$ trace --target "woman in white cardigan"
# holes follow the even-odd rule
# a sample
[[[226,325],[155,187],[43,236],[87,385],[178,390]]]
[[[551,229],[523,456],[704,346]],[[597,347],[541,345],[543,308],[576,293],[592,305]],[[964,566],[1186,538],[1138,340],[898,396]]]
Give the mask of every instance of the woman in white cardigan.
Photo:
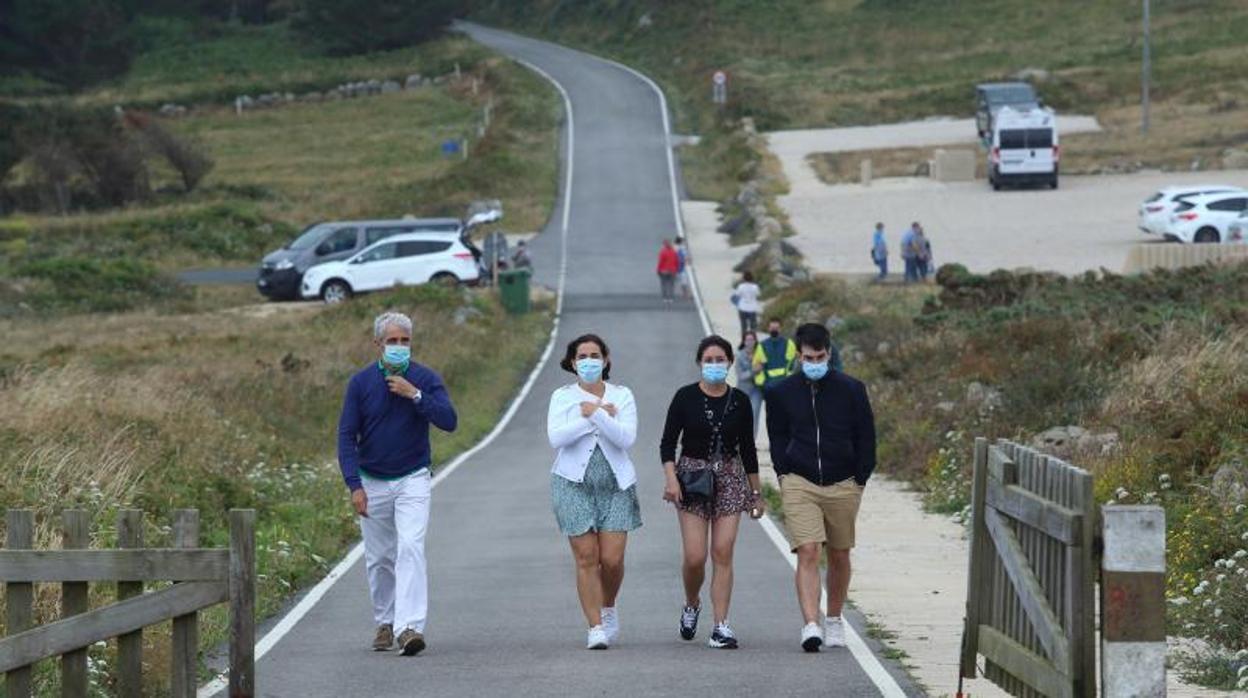
[[[587,648],[604,650],[619,639],[619,618],[615,606],[624,571],[623,561],[628,532],[641,526],[635,470],[627,452],[636,439],[637,415],[633,395],[629,389],[606,381],[610,373],[609,351],[603,339],[589,333],[570,342],[560,367],[577,375],[578,381],[553,391],[548,412],[548,438],[557,455],[552,472],[552,497],[554,512],[561,532],[568,536],[576,564],[577,592],[589,628]]]

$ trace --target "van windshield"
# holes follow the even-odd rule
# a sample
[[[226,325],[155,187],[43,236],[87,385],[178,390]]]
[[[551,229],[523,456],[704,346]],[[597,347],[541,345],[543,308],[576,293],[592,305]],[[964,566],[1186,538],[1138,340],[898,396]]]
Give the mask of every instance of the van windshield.
[[[330,228],[325,224],[318,224],[310,227],[301,234],[295,240],[288,244],[287,249],[298,251],[313,248]]]

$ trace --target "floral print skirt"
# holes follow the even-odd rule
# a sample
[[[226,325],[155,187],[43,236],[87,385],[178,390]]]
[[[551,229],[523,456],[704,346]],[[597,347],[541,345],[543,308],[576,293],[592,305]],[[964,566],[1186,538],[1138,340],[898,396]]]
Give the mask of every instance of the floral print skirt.
[[[714,472],[714,497],[709,501],[701,501],[694,503],[681,502],[676,505],[680,510],[692,513],[706,519],[718,518],[750,511],[755,504],[748,478],[739,459],[735,458],[714,461],[682,456],[676,464],[677,473],[708,468]]]
[[[552,495],[553,509],[562,534],[573,537],[592,531],[607,532],[625,532],[635,530],[642,525],[639,503],[635,485],[621,491],[614,474],[601,448],[596,447],[590,459],[583,481],[578,483],[552,473]]]

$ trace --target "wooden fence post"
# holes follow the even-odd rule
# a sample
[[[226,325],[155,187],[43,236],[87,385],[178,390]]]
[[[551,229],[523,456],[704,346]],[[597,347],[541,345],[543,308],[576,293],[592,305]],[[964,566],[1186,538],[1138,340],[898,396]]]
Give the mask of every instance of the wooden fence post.
[[[1102,672],[1103,694],[1108,698],[1126,697],[1163,698],[1166,694],[1165,666],[1166,652],[1164,583],[1165,563],[1165,512],[1160,506],[1102,506],[1104,549],[1102,569]]]
[[[197,687],[198,631],[197,612],[174,618],[172,627],[171,678],[171,693],[174,698],[192,698],[196,695]],[[197,548],[199,544],[199,511],[192,509],[179,509],[174,512],[173,522],[174,548]]]
[[[33,583],[8,583],[6,587],[6,633],[12,635],[31,628],[33,618]],[[33,513],[29,510],[20,510],[8,509],[6,516],[7,529],[6,546],[10,550],[29,549],[33,546],[33,530],[34,526]],[[32,694],[31,667],[23,667],[6,672],[5,693],[7,698],[29,698]]]
[[[966,611],[960,666],[962,678],[976,678],[976,659],[979,644],[978,639],[983,604],[982,600],[987,591],[987,567],[989,563],[988,534],[984,522],[986,489],[988,470],[988,441],[978,436],[974,443],[971,513],[972,528],[971,532]]]
[[[229,693],[231,698],[251,698],[256,693],[254,652],[255,640],[255,510],[233,509],[230,513],[230,562],[229,566],[230,640]]]
[[[88,665],[88,649],[84,648],[64,654],[61,660],[61,695],[76,698],[86,698],[89,688]],[[63,514],[63,534],[62,545],[63,549],[85,549],[89,547],[89,534],[90,520],[86,511],[80,510],[65,510]],[[64,582],[62,586],[62,619],[83,613],[89,610],[89,585],[85,582]]]
[[[118,695],[124,698],[139,698],[142,694],[142,654],[143,648],[142,629],[118,637]],[[139,510],[122,510],[118,512],[117,527],[118,548],[143,548],[143,513]],[[117,597],[119,601],[143,594],[143,582],[117,582]]]

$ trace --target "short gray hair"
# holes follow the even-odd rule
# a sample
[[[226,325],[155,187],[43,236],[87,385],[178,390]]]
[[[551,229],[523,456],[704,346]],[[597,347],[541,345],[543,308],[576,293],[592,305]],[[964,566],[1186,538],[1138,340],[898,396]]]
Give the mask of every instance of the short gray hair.
[[[387,327],[396,326],[404,330],[410,335],[412,332],[413,327],[411,319],[405,314],[395,311],[386,311],[376,317],[374,324],[374,335],[375,339],[381,339],[384,334]]]

